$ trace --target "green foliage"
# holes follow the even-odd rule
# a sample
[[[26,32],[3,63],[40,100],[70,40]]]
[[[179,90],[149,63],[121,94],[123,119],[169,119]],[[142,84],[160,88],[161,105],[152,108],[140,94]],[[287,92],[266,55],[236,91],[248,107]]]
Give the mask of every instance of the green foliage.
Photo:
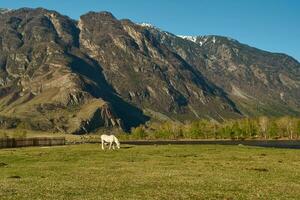
[[[12,137],[15,138],[26,138],[27,136],[27,131],[25,130],[17,130],[13,132]]]
[[[25,129],[29,130],[32,129],[32,128],[29,123],[23,121],[19,123],[17,127],[19,129]]]
[[[6,132],[2,131],[0,131],[0,138],[7,138],[8,136]]]
[[[297,138],[299,138],[300,134],[300,120],[297,121],[296,130]]]
[[[147,134],[145,130],[145,127],[143,126],[138,126],[140,127],[132,128],[131,133],[131,138],[136,139],[142,139],[146,138]]]
[[[27,134],[27,131],[26,130],[22,130],[16,129],[11,133],[9,133],[5,131],[1,130],[0,131],[0,138],[26,138]]]
[[[278,136],[279,130],[278,126],[276,122],[277,121],[272,121],[270,124],[270,125],[267,130],[267,137],[274,138]]]
[[[137,127],[132,129],[130,136],[131,139],[261,139],[271,139],[284,138],[295,139],[300,136],[300,119],[293,117],[270,118],[263,116],[258,118],[247,118],[232,120],[227,120],[220,123],[213,120],[208,120],[204,119],[196,121],[181,123],[169,121],[159,123],[157,122]]]

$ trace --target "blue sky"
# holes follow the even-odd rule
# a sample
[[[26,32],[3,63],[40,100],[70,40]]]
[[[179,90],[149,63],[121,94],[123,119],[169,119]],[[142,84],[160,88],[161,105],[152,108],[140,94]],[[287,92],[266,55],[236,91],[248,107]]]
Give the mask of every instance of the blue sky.
[[[300,61],[300,0],[0,0],[0,8],[40,7],[55,10],[72,18],[77,19],[83,14],[89,11],[110,11],[118,18],[128,18],[135,22],[145,22],[150,23],[162,29],[176,34],[185,35],[204,35],[211,34],[228,36],[255,47],[274,52],[280,52],[288,54]]]

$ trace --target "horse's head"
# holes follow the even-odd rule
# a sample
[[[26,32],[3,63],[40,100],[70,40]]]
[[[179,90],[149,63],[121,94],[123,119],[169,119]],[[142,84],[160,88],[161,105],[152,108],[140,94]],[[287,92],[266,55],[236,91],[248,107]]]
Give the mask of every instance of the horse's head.
[[[120,149],[120,143],[118,139],[114,136],[114,140],[116,144],[118,149]]]

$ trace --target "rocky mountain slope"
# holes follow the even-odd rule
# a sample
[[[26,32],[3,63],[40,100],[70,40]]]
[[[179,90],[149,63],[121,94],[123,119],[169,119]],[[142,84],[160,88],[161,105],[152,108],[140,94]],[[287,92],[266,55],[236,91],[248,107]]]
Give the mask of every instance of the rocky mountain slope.
[[[208,80],[216,84],[217,87],[222,88],[243,114],[247,116],[264,115],[299,115],[300,111],[300,63],[291,57],[284,54],[267,52],[242,44],[235,40],[230,38],[219,36],[199,36],[195,37],[189,36],[176,36],[149,26],[147,27],[159,42],[165,45],[202,73]]]
[[[219,36],[198,37],[190,41],[191,38],[182,38],[159,30],[149,26],[138,25],[128,20],[118,20],[109,12],[90,12],[80,17],[78,21],[73,20],[54,11],[24,8],[25,9],[0,11],[0,126],[5,128],[20,127],[33,129],[59,131],[80,134],[102,127],[115,127],[127,130],[150,119],[164,120],[169,119],[182,121],[203,118],[218,120],[241,117],[246,115],[269,114],[299,114],[299,84],[300,66],[298,62],[285,55],[268,53]]]

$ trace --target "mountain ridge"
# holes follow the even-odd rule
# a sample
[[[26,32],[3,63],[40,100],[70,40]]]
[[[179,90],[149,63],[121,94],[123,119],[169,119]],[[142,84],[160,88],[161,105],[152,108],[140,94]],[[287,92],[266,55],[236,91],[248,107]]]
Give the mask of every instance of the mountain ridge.
[[[168,34],[178,37],[197,43],[196,39],[201,38],[214,37],[221,38],[225,38],[229,40],[237,42],[243,45],[246,45],[250,47],[255,48],[258,50],[270,53],[277,54],[281,54],[285,56],[289,56],[290,57],[299,63],[300,63],[300,61],[294,57],[289,55],[289,54],[282,52],[275,52],[267,50],[252,46],[233,38],[234,37],[229,36],[219,35],[210,34],[198,35],[188,35],[174,34],[160,28],[150,23],[147,23],[143,22],[141,23],[136,23],[138,24],[145,27],[153,29],[155,29],[158,31]]]
[[[0,14],[0,126],[6,128],[23,127],[31,129],[48,130],[80,134],[92,131],[102,127],[111,128],[121,128],[126,130],[150,120],[172,119],[181,121],[206,118],[220,121],[229,118],[239,118],[244,116],[273,115],[299,115],[299,111],[300,63],[288,56],[266,52],[219,36],[204,36],[195,38],[195,43],[148,25],[139,25],[127,19],[119,20],[108,12],[89,12],[81,16],[78,21],[72,19],[55,11],[51,11],[41,8],[33,9],[23,8]]]

